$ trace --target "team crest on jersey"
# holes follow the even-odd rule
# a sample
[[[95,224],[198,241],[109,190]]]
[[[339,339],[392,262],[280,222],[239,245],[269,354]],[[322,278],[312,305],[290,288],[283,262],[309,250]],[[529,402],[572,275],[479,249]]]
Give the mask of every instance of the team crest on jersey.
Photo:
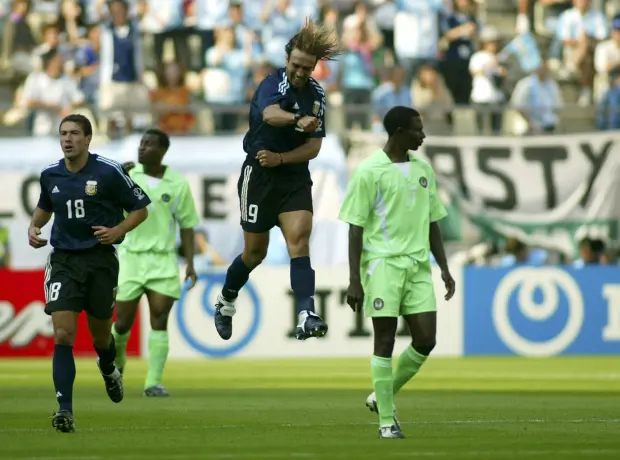
[[[85,191],[85,193],[90,196],[92,196],[96,195],[97,191],[97,185],[98,185],[97,181],[90,180],[86,182]]]
[[[428,183],[426,178],[422,176],[421,178],[420,176],[419,182],[422,187],[425,188],[427,187]]]
[[[171,198],[169,194],[165,193],[161,196],[162,201],[166,202],[166,203],[170,201]]]
[[[320,108],[320,102],[318,101],[314,101],[313,106],[313,113],[316,117],[318,115]]]
[[[380,298],[375,298],[373,302],[373,308],[376,310],[381,310],[384,306],[384,301]]]

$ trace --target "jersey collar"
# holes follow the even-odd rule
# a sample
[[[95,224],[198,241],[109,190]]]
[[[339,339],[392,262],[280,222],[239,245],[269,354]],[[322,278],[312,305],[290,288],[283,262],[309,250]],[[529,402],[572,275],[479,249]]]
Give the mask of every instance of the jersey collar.
[[[137,164],[133,169],[134,173],[141,174],[146,176],[143,165],[141,164]],[[168,167],[167,166],[161,179],[166,181],[168,180],[169,172],[170,168]]]

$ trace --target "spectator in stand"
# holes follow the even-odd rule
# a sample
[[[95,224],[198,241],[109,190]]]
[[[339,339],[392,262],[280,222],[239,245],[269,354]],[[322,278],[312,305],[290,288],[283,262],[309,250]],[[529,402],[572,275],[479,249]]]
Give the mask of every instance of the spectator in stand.
[[[232,26],[234,30],[237,46],[243,49],[244,44],[248,42],[248,40],[252,42],[252,48],[254,57],[259,58],[262,52],[262,48],[260,40],[257,33],[256,33],[245,23],[244,16],[244,9],[243,2],[239,0],[231,0],[229,11],[229,19],[232,23]]]
[[[34,49],[32,53],[33,55],[33,70],[42,70],[43,66],[41,56],[42,56],[59,47],[60,43],[60,31],[58,25],[54,23],[46,24],[42,27],[42,34],[43,42]]]
[[[208,49],[214,46],[215,42],[215,28],[226,22],[228,18],[229,0],[194,0],[194,6],[192,9],[195,15],[196,29],[198,32],[201,42],[201,47],[200,58],[203,63],[203,67],[208,64],[204,61]]]
[[[299,16],[288,0],[266,0],[262,18],[264,23],[261,38],[264,48],[265,56],[274,67],[278,68],[286,66],[286,55],[284,50],[286,45],[299,29],[303,23],[304,18]]]
[[[597,74],[597,79],[601,84],[598,89],[602,95],[609,87],[610,75],[612,71],[620,66],[620,14],[616,14],[611,23],[611,28],[610,39],[602,42],[597,45],[595,51],[594,63]]]
[[[206,101],[215,108],[214,121],[216,132],[228,132],[237,130],[239,117],[238,108],[233,108],[245,103],[245,87],[249,73],[253,63],[253,56],[251,36],[246,36],[246,40],[241,50],[237,46],[233,28],[229,26],[216,29],[216,40],[215,45],[207,50],[206,57],[207,67],[203,75],[203,87]]]
[[[541,266],[545,264],[548,258],[548,252],[542,249],[531,249],[522,241],[516,238],[507,238],[505,249],[506,254],[500,259],[499,265],[502,267],[509,267],[517,265],[528,265]]]
[[[363,0],[361,0],[356,2],[354,12],[344,18],[342,26],[342,35],[348,35],[356,29],[361,26],[365,29],[364,32],[368,41],[375,50],[382,44],[383,40],[382,36],[373,17],[369,15],[368,8]]]
[[[477,17],[476,5],[473,0],[453,0],[453,12],[443,17],[442,26],[443,39],[447,46],[441,66],[443,76],[456,104],[468,104],[472,89],[472,76],[469,70],[470,59],[475,50],[475,42],[480,27]]]
[[[75,80],[63,75],[63,63],[62,56],[54,49],[42,57],[44,71],[31,73],[24,84],[22,99],[28,108],[34,112],[33,135],[40,136],[53,135],[57,133],[59,124],[63,117],[71,113],[73,109],[81,105],[84,101],[84,96],[78,88]]]
[[[120,119],[109,119],[108,129],[110,133],[119,127],[119,123],[125,125],[128,132],[132,130],[136,113],[147,110],[149,106],[149,96],[147,88],[142,82],[143,72],[142,47],[140,31],[137,22],[129,19],[129,4],[124,0],[110,0],[109,6],[111,22],[102,26],[101,33],[100,58],[100,78],[99,109],[108,116],[112,114],[116,117],[118,112],[122,115]]]
[[[0,71],[4,73],[9,73],[17,79],[21,81],[33,70],[32,59],[32,52],[37,45],[34,33],[26,20],[31,7],[31,0],[13,0],[11,11],[8,20],[5,24],[1,43],[2,47],[0,55]]]
[[[582,106],[589,106],[592,102],[592,92],[594,76],[594,50],[598,42],[604,40],[608,35],[607,21],[603,12],[593,7],[590,0],[573,0],[574,7],[562,13],[558,21],[557,35],[563,46],[563,61],[569,73],[579,76],[581,87],[581,93],[579,97],[578,104]]]
[[[375,71],[373,63],[373,55],[374,49],[365,29],[361,23],[356,27],[345,32],[342,41],[345,51],[340,59],[341,75],[340,85],[343,93],[345,106],[352,109],[345,114],[345,125],[350,129],[356,124],[360,124],[362,129],[368,129],[370,125],[370,120],[365,106],[370,105],[372,92],[375,86]]]
[[[158,128],[169,134],[187,134],[192,130],[195,123],[195,118],[193,114],[190,110],[181,110],[190,106],[190,91],[185,83],[186,73],[184,69],[176,62],[170,62],[162,64],[158,70],[158,87],[151,92],[151,100],[152,106],[157,115]]]
[[[600,130],[616,130],[620,129],[620,66],[613,69],[610,73],[610,75],[612,82],[610,86],[602,96],[597,108],[597,125]]]
[[[394,62],[395,60],[394,37],[394,24],[397,11],[397,7],[394,0],[385,0],[377,7],[374,13],[374,19],[382,36],[383,45],[387,51],[389,59]]]
[[[61,8],[59,18],[59,27],[62,41],[73,46],[77,45],[79,41],[86,33],[86,16],[77,0],[62,0]]]
[[[471,102],[478,106],[478,111],[476,115],[478,128],[480,132],[484,131],[484,122],[490,111],[491,130],[496,136],[501,131],[503,118],[501,108],[497,107],[504,102],[505,98],[502,88],[506,71],[504,67],[499,63],[497,55],[499,51],[500,39],[500,33],[495,27],[487,26],[481,31],[479,39],[481,48],[472,55],[469,67],[473,80]]]
[[[583,268],[590,265],[599,265],[601,262],[601,257],[605,251],[605,244],[603,240],[587,237],[585,237],[579,241],[578,249],[579,251],[579,258],[572,263],[575,268]]]
[[[563,106],[563,102],[560,89],[556,81],[550,77],[547,66],[544,62],[537,71],[522,79],[518,82],[512,94],[511,105],[518,109],[525,122],[516,124],[515,129],[515,135],[553,133],[558,125],[558,110]]]
[[[100,79],[99,71],[100,69],[100,51],[101,39],[100,34],[101,26],[97,24],[89,26],[87,33],[87,40],[83,40],[76,51],[75,58],[76,71],[80,81],[80,88],[89,104],[96,106],[98,105],[98,94]]]
[[[171,40],[174,47],[175,60],[185,68],[189,68],[191,60],[188,38],[184,25],[183,0],[146,0],[144,16],[142,20],[142,28],[143,32],[153,35],[154,44],[153,49],[156,69],[162,66],[164,47],[166,41]]]
[[[411,98],[417,110],[424,116],[425,130],[429,132],[436,131],[441,132],[445,131],[445,126],[451,125],[452,121],[451,116],[454,104],[452,96],[446,85],[444,80],[440,73],[430,64],[424,64],[419,68],[418,75],[411,84]]]
[[[406,72],[402,66],[397,66],[392,68],[384,69],[383,74],[384,78],[382,83],[372,91],[372,113],[373,131],[383,132],[383,119],[388,110],[395,106],[401,106],[412,107],[412,101],[410,88],[405,83]]]
[[[249,104],[250,103],[259,84],[271,73],[276,70],[266,61],[256,61],[252,67],[246,88],[246,103]]]
[[[438,18],[444,9],[443,0],[395,0],[398,11],[395,17],[394,30],[394,47],[397,61],[407,69],[407,84],[409,85],[418,72],[419,67],[425,63],[437,64],[439,52],[439,37]]]

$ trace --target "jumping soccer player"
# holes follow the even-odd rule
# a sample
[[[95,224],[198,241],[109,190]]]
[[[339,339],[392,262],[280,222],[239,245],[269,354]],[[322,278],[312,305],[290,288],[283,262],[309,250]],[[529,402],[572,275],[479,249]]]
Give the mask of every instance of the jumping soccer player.
[[[290,267],[291,286],[296,299],[299,322],[295,333],[298,340],[324,336],[329,328],[315,312],[314,298],[315,286],[315,273],[311,266],[309,251],[313,207],[311,191],[312,183],[309,171],[309,161],[317,157],[325,134],[325,93],[321,86],[310,76],[319,60],[332,59],[340,53],[338,40],[326,29],[308,20],[286,46],[286,68],[279,69],[265,78],[258,87],[251,102],[250,113],[250,127],[244,139],[244,149],[247,155],[238,184],[242,227],[244,231],[244,249],[228,269],[225,284],[216,304],[215,325],[220,336],[227,341],[232,336],[232,318],[236,311],[234,303],[239,291],[249,279],[250,272],[260,264],[267,254],[270,229],[277,225],[282,229],[291,260]]]
[[[138,167],[130,163],[124,165],[130,176],[151,197],[152,203],[149,207],[149,216],[143,224],[128,234],[119,251],[120,261],[119,287],[117,295],[116,320],[113,329],[116,345],[116,363],[122,373],[126,364],[126,347],[142,295],[146,294],[149,303],[151,331],[149,339],[149,367],[144,386],[144,396],[159,397],[170,395],[162,384],[162,377],[169,350],[169,341],[167,329],[168,317],[175,301],[180,298],[181,290],[174,229],[179,225],[183,253],[187,261],[186,279],[191,281],[190,289],[197,282],[193,263],[194,245],[194,229],[199,220],[187,179],[161,163],[170,145],[170,140],[167,134],[157,129],[149,129],[142,137],[138,152]]]
[[[339,218],[350,224],[349,237],[349,258],[350,280],[347,302],[353,310],[358,311],[363,308],[366,316],[372,318],[374,333],[374,355],[371,360],[372,379],[375,392],[368,397],[366,405],[380,416],[380,438],[404,438],[396,416],[394,396],[419,370],[435,346],[436,334],[436,304],[429,258],[429,248],[438,263],[447,292],[444,299],[449,300],[455,292],[455,284],[448,268],[438,221],[448,215],[437,193],[434,171],[428,163],[415,157],[409,150],[417,150],[422,144],[424,137],[422,121],[417,111],[409,107],[398,106],[391,109],[384,118],[384,126],[389,137],[385,147],[362,162],[352,176]],[[411,332],[412,344],[399,356],[393,376],[392,357],[399,315],[404,317]]]
[[[98,357],[97,363],[103,378],[108,396],[115,404],[123,400],[123,382],[121,373],[115,365],[116,349],[111,330],[119,268],[118,258],[114,244],[120,243],[127,232],[135,228],[147,218],[147,205],[151,202],[141,188],[126,175],[119,163],[89,152],[93,126],[83,115],[69,115],[62,120],[59,131],[64,158],[42,170],[40,180],[41,188],[40,197],[29,227],[29,244],[35,248],[42,248],[48,241],[40,237],[42,227],[54,216],[51,237],[52,250],[46,265],[44,286],[46,302],[45,313],[51,315],[55,340],[53,363],[53,378],[59,410],[52,415],[52,426],[60,432],[73,432],[75,428],[72,403],[72,394],[76,371],[72,349],[76,334],[78,317],[82,310],[86,311],[90,331]],[[129,213],[124,219],[124,211]]]

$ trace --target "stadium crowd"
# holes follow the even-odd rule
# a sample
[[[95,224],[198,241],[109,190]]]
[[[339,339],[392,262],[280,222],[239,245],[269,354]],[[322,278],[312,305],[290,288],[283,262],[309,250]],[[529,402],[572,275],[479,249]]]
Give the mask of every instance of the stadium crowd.
[[[344,127],[381,130],[379,121],[387,107],[397,104],[413,105],[423,112],[427,126],[451,126],[454,107],[470,104],[479,110],[475,122],[479,130],[501,133],[505,104],[515,107],[519,116],[511,130],[515,134],[553,132],[558,124],[558,112],[564,103],[588,107],[600,99],[602,108],[613,109],[620,105],[620,16],[615,16],[614,2],[607,0],[518,0],[519,15],[511,31],[485,23],[484,11],[491,2],[480,0],[265,0],[0,0],[1,80],[10,82],[16,91],[12,109],[3,115],[5,125],[25,121],[31,134],[42,135],[52,133],[60,116],[79,107],[88,108],[109,135],[119,135],[153,122],[172,133],[204,132],[204,117],[191,106],[208,107],[214,132],[243,131],[246,106],[257,83],[273,68],[285,65],[284,45],[307,17],[319,18],[341,36],[344,53],[338,60],[318,64],[313,76],[326,87],[330,104],[345,107]],[[599,111],[599,129],[620,128],[620,111]],[[575,81],[580,88],[577,101],[565,101],[558,83],[567,79]]]

